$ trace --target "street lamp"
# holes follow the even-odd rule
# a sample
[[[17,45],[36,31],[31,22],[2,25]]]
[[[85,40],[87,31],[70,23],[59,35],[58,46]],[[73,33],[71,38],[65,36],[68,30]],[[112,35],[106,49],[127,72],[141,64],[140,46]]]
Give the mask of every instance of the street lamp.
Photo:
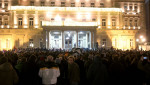
[[[143,43],[147,40],[141,35],[140,37],[136,39],[138,51],[139,49],[139,44],[141,44],[141,49],[142,51],[142,47]]]

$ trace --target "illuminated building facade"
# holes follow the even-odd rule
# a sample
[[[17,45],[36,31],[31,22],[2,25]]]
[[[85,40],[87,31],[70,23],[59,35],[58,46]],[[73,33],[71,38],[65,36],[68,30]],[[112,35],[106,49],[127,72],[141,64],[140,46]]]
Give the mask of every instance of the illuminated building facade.
[[[149,39],[150,33],[150,0],[145,0],[145,5],[146,3],[145,7],[146,5],[145,9],[146,7],[146,23],[147,35],[147,41],[150,42],[150,37]]]
[[[145,21],[144,0],[60,0],[11,0],[0,0],[0,5],[1,9],[0,16],[0,49],[11,49],[14,47],[18,48],[37,47],[46,47],[47,49],[58,48],[66,49],[77,48],[95,48],[99,47],[108,48],[112,47],[120,49],[136,49],[136,36],[141,35],[141,34],[145,36],[146,28]]]

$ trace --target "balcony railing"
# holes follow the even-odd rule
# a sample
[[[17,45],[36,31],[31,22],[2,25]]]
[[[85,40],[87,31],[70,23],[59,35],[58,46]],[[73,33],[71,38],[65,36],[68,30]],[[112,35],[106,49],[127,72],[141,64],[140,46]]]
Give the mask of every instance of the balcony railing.
[[[98,26],[98,23],[96,22],[81,22],[67,21],[52,21],[54,22],[48,21],[42,21],[42,26]]]

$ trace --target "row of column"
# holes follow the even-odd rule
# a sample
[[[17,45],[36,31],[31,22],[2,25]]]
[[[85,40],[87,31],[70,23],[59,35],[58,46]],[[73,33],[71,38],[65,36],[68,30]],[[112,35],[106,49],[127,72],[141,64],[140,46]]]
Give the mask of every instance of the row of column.
[[[45,38],[46,40],[45,39],[46,43],[46,48],[48,49],[52,48],[50,46],[50,30],[48,31],[47,29]],[[90,44],[91,42],[90,48],[94,48],[95,39],[94,38],[94,34],[95,36],[94,32],[91,32],[90,30],[91,36],[91,37],[90,41],[91,39]],[[62,43],[62,49],[65,49],[64,40],[65,42],[65,36],[64,31],[61,31]],[[80,47],[78,45],[78,35],[79,31],[76,31],[76,48]],[[66,31],[67,31],[67,30],[66,29]]]

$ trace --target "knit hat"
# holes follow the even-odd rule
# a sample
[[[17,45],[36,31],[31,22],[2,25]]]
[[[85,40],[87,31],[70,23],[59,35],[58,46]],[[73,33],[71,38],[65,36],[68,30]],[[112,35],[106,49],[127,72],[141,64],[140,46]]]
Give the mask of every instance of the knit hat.
[[[1,57],[0,60],[0,65],[8,61],[9,60],[5,57]]]

